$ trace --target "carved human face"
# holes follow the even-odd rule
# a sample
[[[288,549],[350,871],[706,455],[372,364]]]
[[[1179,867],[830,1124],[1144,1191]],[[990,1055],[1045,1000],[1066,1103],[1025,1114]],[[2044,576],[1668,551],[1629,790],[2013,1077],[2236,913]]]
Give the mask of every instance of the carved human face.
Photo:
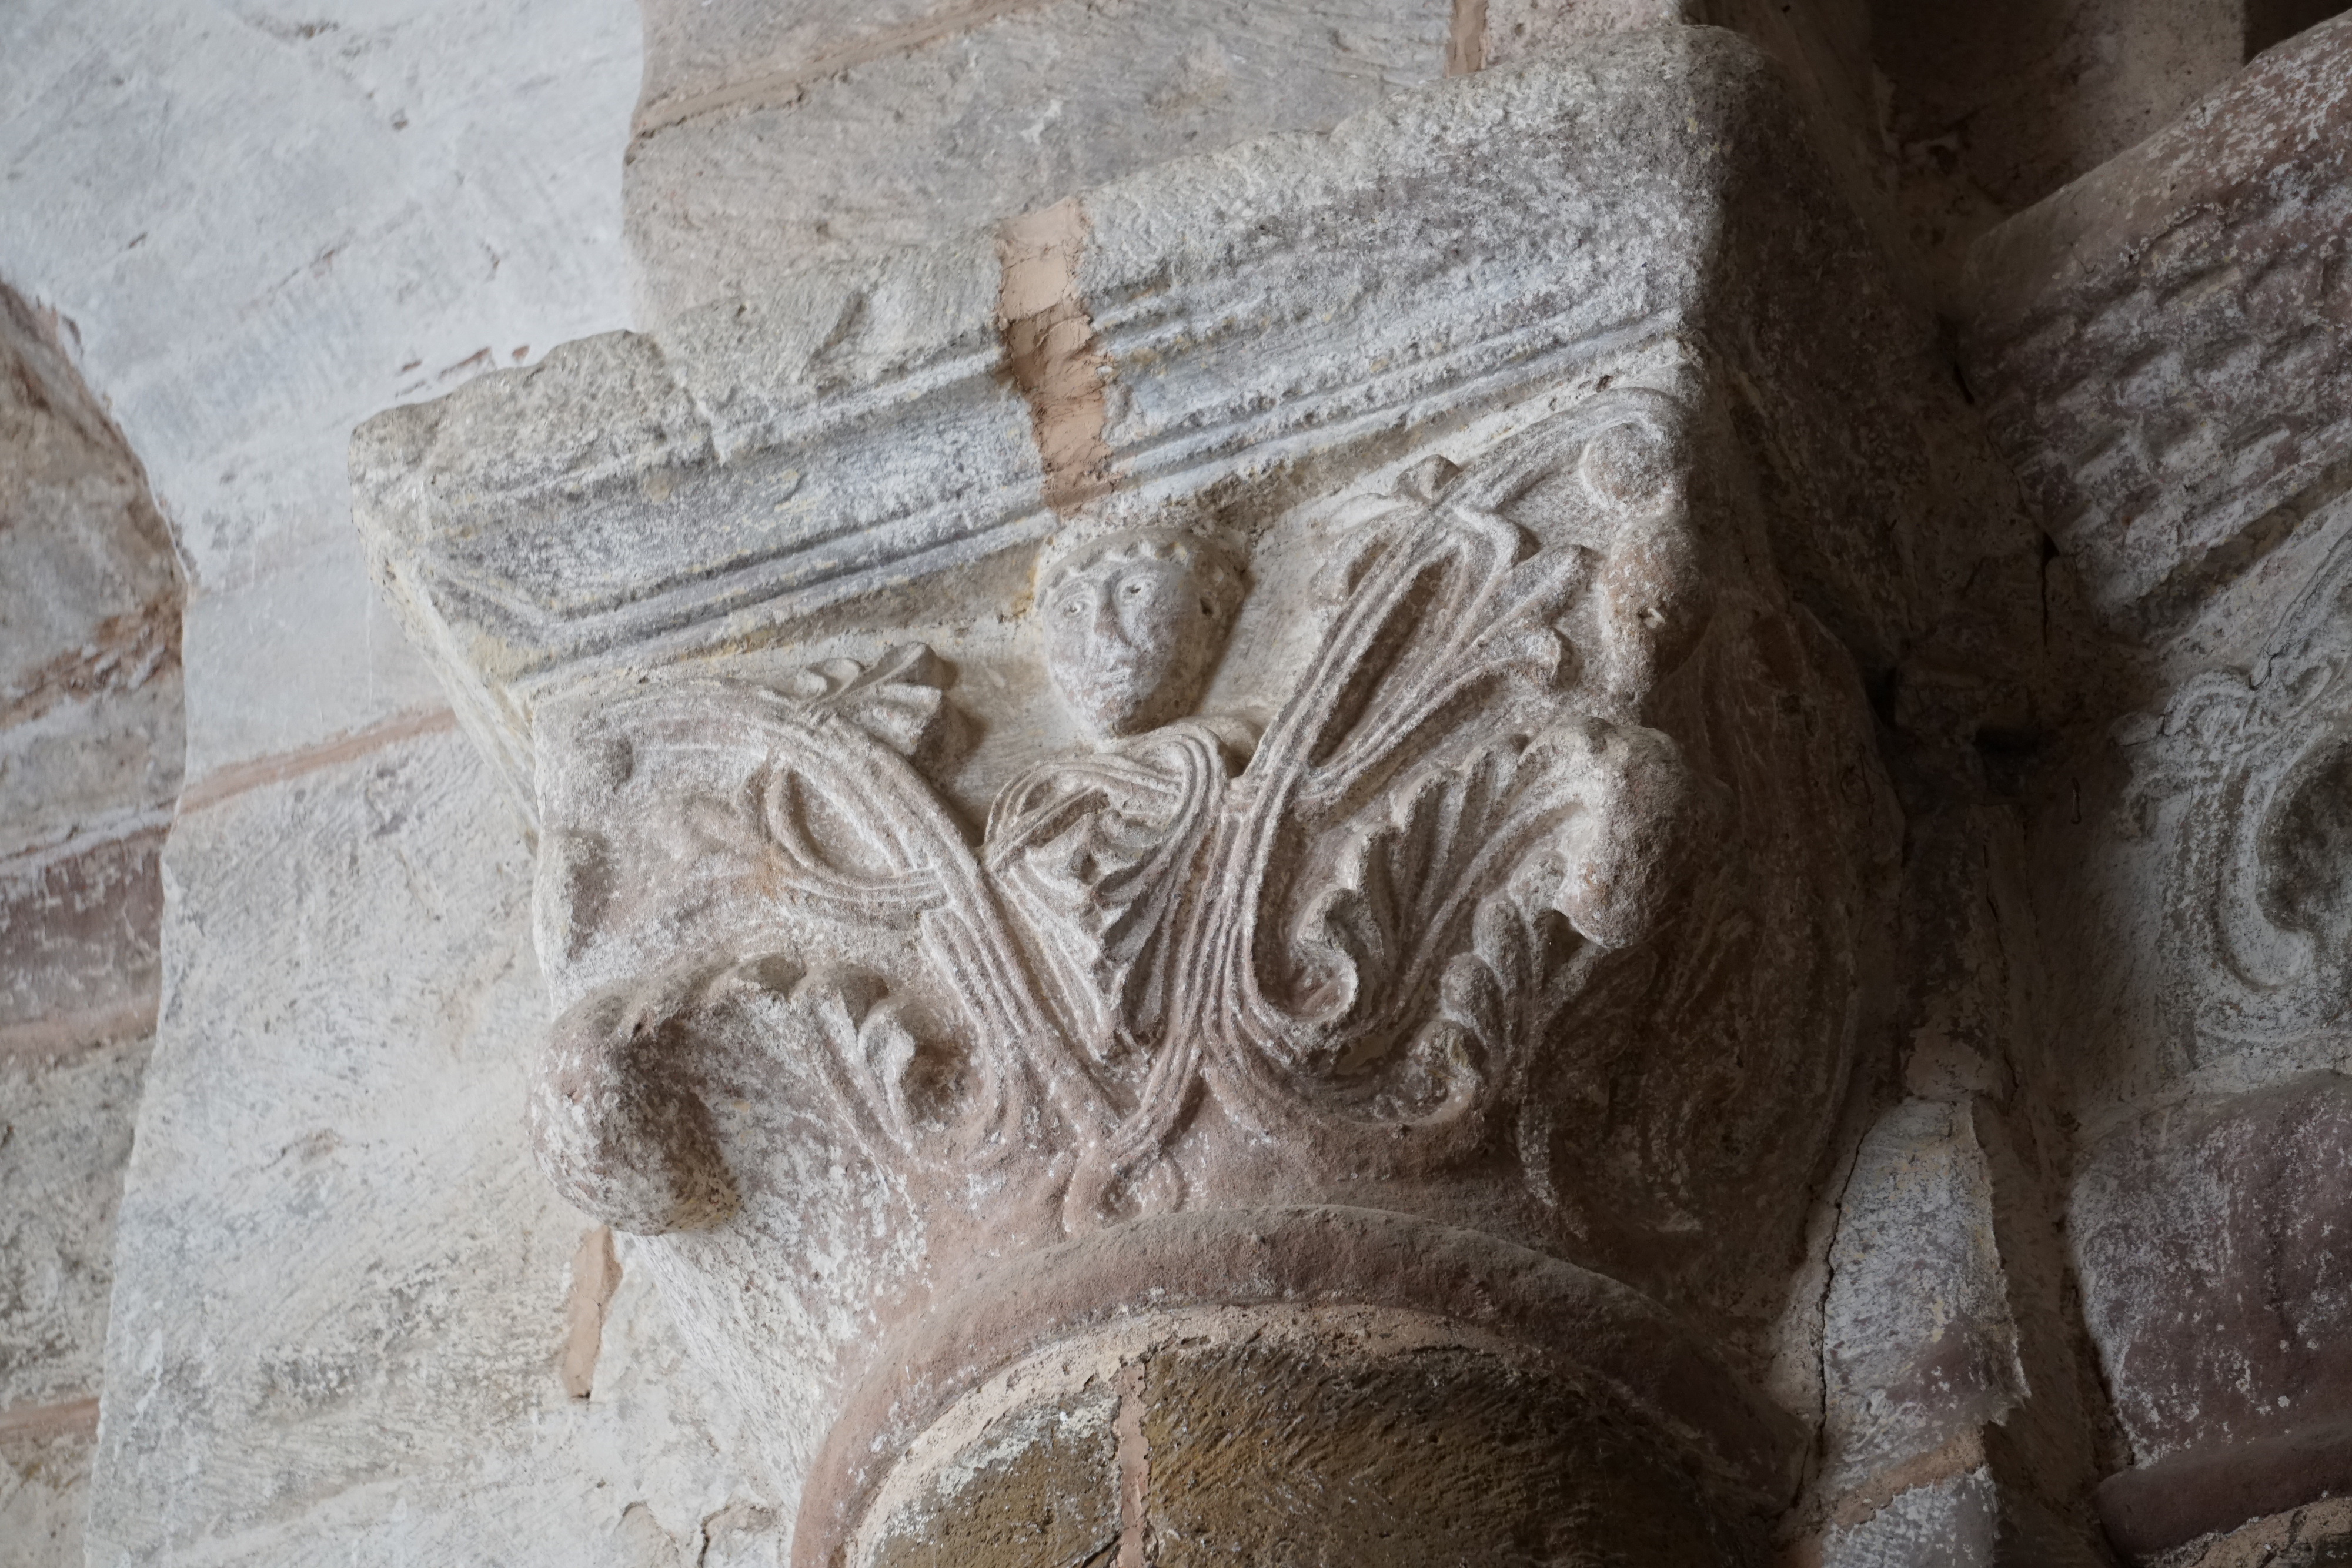
[[[1221,609],[1185,553],[1139,547],[1112,549],[1053,585],[1044,606],[1048,673],[1080,725],[1097,739],[1139,734],[1181,716],[1192,709],[1218,651],[1223,632]]]

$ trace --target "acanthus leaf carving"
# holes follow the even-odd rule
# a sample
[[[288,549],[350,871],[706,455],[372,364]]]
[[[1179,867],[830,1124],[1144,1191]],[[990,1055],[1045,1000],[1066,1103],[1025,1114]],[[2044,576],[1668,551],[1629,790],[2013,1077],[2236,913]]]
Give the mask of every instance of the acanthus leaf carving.
[[[1206,1103],[1240,1135],[1350,1179],[1414,1178],[1506,1150],[1538,1203],[1554,1204],[1562,1031],[1576,1016],[1617,1040],[1641,1006],[1747,1009],[1727,1028],[1780,1030],[1712,971],[1755,968],[1753,916],[1731,907],[1677,964],[1641,956],[1664,931],[1734,894],[1698,894],[1706,846],[1725,834],[1791,831],[1732,811],[1735,788],[1783,760],[1753,753],[1746,727],[1812,725],[1827,766],[1852,770],[1850,739],[1795,694],[1825,658],[1778,612],[1718,620],[1709,551],[1690,517],[1688,413],[1660,393],[1625,392],[1556,414],[1463,470],[1437,461],[1333,515],[1317,632],[1296,682],[1263,728],[1197,706],[1246,584],[1233,546],[1192,524],[1083,531],[1041,570],[1036,607],[1048,674],[1090,742],[1014,773],[975,835],[925,773],[953,747],[952,671],[919,645],[820,665],[772,684],[680,678],[589,705],[549,742],[549,827],[606,845],[605,946],[574,967],[604,977],[564,1011],[539,1079],[541,1153],[575,1200],[633,1229],[711,1224],[728,1212],[692,1107],[721,1099],[719,1058],[793,1058],[824,1089],[829,1123],[883,1170],[1011,1183],[1076,1230],[1187,1202],[1186,1134]],[[1577,1047],[1591,1115],[1618,1116],[1600,1059]],[[1791,988],[1801,1013],[1843,959],[1835,942]],[[1697,735],[1715,760],[1696,765],[1679,735]]]

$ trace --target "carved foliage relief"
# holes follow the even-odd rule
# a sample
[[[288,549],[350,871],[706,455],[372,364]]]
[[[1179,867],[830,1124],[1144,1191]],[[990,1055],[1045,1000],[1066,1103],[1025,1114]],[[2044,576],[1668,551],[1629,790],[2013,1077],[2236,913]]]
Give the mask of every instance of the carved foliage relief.
[[[782,1302],[760,1332],[770,1353],[850,1362],[874,1325],[912,1309],[946,1261],[998,1260],[1123,1218],[1188,1207],[1328,1200],[1418,1210],[1589,1261],[1699,1308],[1753,1319],[1738,1282],[1779,1276],[1855,1035],[1895,827],[1845,658],[1778,586],[1741,467],[1713,409],[1652,391],[1599,392],[1465,461],[1425,460],[1388,492],[1328,507],[1311,527],[1312,591],[1265,604],[1238,532],[1192,515],[1078,521],[1042,558],[1024,634],[1080,740],[1015,770],[978,821],[937,784],[988,717],[959,704],[956,670],[919,643],[800,670],[781,685],[688,677],[640,685],[541,717],[541,944],[562,1009],[538,1068],[530,1119],[541,1160],[573,1201],[627,1230],[672,1234],[682,1270],[746,1247]],[[1211,683],[1236,621],[1278,615],[1306,628],[1269,710],[1221,713]]]

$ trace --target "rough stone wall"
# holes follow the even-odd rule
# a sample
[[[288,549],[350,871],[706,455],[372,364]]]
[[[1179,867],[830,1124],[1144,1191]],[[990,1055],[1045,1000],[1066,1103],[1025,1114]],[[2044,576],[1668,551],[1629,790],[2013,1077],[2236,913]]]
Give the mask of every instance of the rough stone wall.
[[[512,1039],[540,995],[518,903],[523,836],[500,793],[453,733],[439,689],[381,611],[351,531],[343,461],[360,417],[626,319],[617,174],[638,74],[638,18],[629,4],[231,5],[15,5],[0,16],[0,273],[46,313],[144,468],[185,570],[186,784],[162,853],[161,1006],[112,1253],[111,1414],[99,1423],[88,1540],[91,1563],[756,1563],[760,1500],[736,1488],[659,1306],[602,1236],[531,1178],[518,1145]],[[19,1184],[28,1162],[121,1156],[136,1061],[81,1055],[37,1088],[49,1117],[38,1137],[17,1112],[22,1067],[6,1062],[0,1162],[0,1259],[54,1228],[101,1261],[109,1243],[47,1186]],[[78,1501],[19,1488],[0,1533],[8,1565],[79,1563]],[[42,1402],[96,1394],[101,1344],[88,1324],[73,1382],[21,1395]],[[58,802],[7,784],[1,821]]]
[[[74,371],[56,322],[0,286],[0,1563],[20,1568],[79,1560],[110,1293],[114,1218],[156,1011],[163,888],[158,857],[181,771],[180,585],[171,541],[131,451]]]

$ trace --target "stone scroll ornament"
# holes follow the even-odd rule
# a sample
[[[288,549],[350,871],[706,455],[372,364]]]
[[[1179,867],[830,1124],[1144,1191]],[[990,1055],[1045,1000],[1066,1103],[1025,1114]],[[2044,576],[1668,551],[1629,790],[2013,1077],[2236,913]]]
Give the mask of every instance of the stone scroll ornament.
[[[541,1062],[530,1114],[540,1159],[574,1202],[631,1231],[711,1226],[735,1207],[737,1179],[715,1141],[691,1020],[749,991],[781,1002],[772,1049],[814,1065],[838,1120],[886,1165],[1028,1164],[1071,1229],[1181,1204],[1186,1182],[1171,1146],[1202,1102],[1302,1157],[1353,1168],[1433,1167],[1470,1153],[1611,956],[1641,946],[1686,904],[1699,866],[1728,847],[1730,790],[1643,715],[1707,637],[1722,543],[1699,536],[1676,464],[1685,417],[1662,396],[1607,395],[1467,474],[1437,458],[1337,518],[1321,588],[1328,620],[1309,664],[1265,731],[1194,710],[1243,599],[1245,570],[1229,543],[1182,526],[1082,531],[1038,573],[1044,663],[1090,746],[1035,762],[999,792],[979,842],[924,774],[956,728],[946,665],[920,644],[798,672],[785,687],[684,679],[594,706],[548,769],[551,842],[542,857],[542,940],[557,966],[577,956],[595,919],[656,927],[731,898],[730,937],[594,990],[563,1012]],[[702,774],[664,802],[654,850],[616,866],[609,816],[630,776],[662,753]],[[1506,515],[1519,494],[1567,477],[1583,493],[1587,538],[1544,538]],[[1839,659],[1807,620],[1739,628],[1816,643],[1742,650],[1811,664]]]
[[[2312,1066],[2326,1064],[2352,1004],[2352,547],[2338,543],[2286,605],[2248,669],[2210,669],[2183,683],[2160,720],[2130,741],[2135,777],[2125,801],[2127,833],[2147,837],[2163,814],[2176,825],[2165,875],[2167,1014],[2183,1032],[2182,1051],[2192,1064],[2246,1050],[2310,1053]]]
[[[971,731],[948,663],[919,643],[753,681],[655,677],[541,714],[539,937],[561,1011],[537,1063],[529,1115],[539,1160],[571,1201],[648,1244],[681,1321],[771,1419],[782,1472],[804,1475],[845,1393],[893,1354],[876,1347],[975,1278],[1150,1217],[1333,1204],[1412,1215],[1601,1270],[1742,1346],[1760,1343],[1800,1249],[1804,1208],[1851,1061],[1895,832],[1859,685],[1842,652],[1780,586],[1727,418],[1656,390],[1590,394],[1455,464],[1426,458],[1385,492],[1324,507],[1283,582],[1290,664],[1254,724],[1203,704],[1255,576],[1234,538],[1189,515],[1076,519],[1041,556],[1024,633],[1082,742],[1013,771],[976,831],[942,789]]]

